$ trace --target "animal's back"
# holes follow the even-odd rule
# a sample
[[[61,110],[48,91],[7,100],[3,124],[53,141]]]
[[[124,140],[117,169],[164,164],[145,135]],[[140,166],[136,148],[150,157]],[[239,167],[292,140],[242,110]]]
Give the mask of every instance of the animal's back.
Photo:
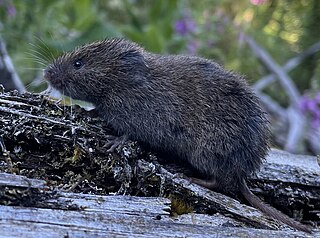
[[[171,109],[166,114],[172,124],[170,132],[166,135],[168,146],[174,145],[173,150],[178,150],[178,155],[187,160],[192,166],[209,177],[219,182],[218,187],[228,189],[238,185],[239,181],[258,170],[268,150],[268,122],[260,106],[259,101],[242,77],[226,70],[212,61],[192,56],[161,56],[148,53],[145,57],[147,64],[151,70],[152,79],[162,90],[167,91],[167,98],[173,106],[167,105]],[[158,143],[150,146],[158,147]]]

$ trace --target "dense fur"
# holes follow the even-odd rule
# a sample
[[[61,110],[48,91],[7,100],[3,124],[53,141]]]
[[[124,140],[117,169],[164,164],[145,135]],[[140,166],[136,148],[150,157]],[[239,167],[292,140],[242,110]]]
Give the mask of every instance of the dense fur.
[[[97,110],[114,129],[121,135],[125,134],[130,138],[140,141],[155,149],[175,155],[186,161],[214,184],[213,188],[225,191],[229,190],[251,193],[247,188],[245,182],[247,177],[258,170],[268,150],[268,143],[269,135],[267,119],[259,104],[259,100],[242,77],[224,69],[213,61],[191,56],[165,56],[149,53],[134,43],[125,40],[113,39],[93,43],[81,47],[72,52],[64,54],[45,70],[45,78],[56,88],[72,98],[88,101],[96,105]],[[74,67],[77,61],[81,63],[81,67]],[[263,204],[256,197],[254,202]],[[255,199],[246,194],[248,198]]]
[[[59,58],[48,68],[48,72],[55,72],[48,78],[52,85],[73,98],[88,101],[94,103],[103,116],[119,134],[126,134],[131,138],[149,144],[152,148],[176,154],[181,158],[187,160],[191,165],[209,178],[216,180],[219,184],[219,188],[228,188],[238,185],[238,181],[259,169],[262,160],[266,155],[268,147],[268,136],[267,121],[261,109],[257,98],[241,77],[225,70],[217,64],[211,61],[197,57],[187,56],[164,56],[148,53],[135,44],[122,40],[107,40],[80,47],[75,51],[64,55]],[[83,66],[79,69],[74,69],[73,64],[78,58],[82,60]]]

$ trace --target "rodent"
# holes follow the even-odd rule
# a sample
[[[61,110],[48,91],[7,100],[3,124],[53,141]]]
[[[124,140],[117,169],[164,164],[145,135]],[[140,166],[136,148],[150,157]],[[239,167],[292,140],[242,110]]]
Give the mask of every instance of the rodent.
[[[265,114],[260,105],[258,98],[242,76],[226,70],[218,64],[210,60],[194,56],[172,55],[162,55],[150,53],[135,43],[122,39],[107,39],[81,46],[73,51],[63,54],[45,69],[44,77],[52,86],[71,98],[91,102],[96,106],[96,110],[117,133],[131,139],[140,141],[153,149],[175,155],[189,163],[194,169],[202,174],[205,179],[193,179],[194,182],[209,188],[224,192],[229,191],[240,191],[250,204],[267,214],[297,229],[310,232],[309,227],[303,225],[264,203],[248,189],[246,182],[248,176],[255,173],[260,167],[269,149],[269,136],[268,121]]]

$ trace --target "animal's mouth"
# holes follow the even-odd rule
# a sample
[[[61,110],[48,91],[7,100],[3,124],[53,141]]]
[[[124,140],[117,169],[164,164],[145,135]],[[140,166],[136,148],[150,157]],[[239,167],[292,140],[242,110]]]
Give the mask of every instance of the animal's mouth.
[[[59,90],[60,91],[64,90],[63,80],[59,77],[53,68],[49,66],[49,67],[46,68],[43,73],[43,76],[46,81],[48,81],[51,86]]]

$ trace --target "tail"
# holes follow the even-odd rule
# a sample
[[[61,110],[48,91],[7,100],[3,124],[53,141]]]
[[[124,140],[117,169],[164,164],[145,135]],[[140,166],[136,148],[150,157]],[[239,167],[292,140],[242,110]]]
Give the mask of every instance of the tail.
[[[293,219],[282,213],[276,209],[266,204],[250,191],[244,179],[240,186],[240,190],[243,195],[248,202],[254,207],[260,210],[267,215],[280,221],[298,230],[303,231],[308,233],[312,233],[312,231],[309,227],[298,222]]]

